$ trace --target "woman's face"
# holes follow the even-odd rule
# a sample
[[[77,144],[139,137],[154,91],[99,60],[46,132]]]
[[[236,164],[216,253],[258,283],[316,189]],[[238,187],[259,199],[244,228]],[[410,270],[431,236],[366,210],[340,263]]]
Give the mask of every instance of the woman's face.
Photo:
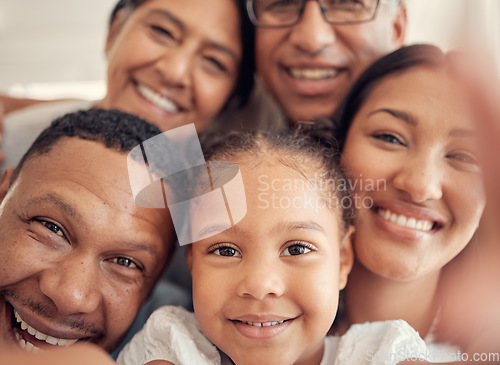
[[[106,46],[108,62],[107,94],[99,106],[106,108],[116,108],[139,116],[157,125],[163,130],[167,130],[194,122],[199,130],[205,128],[219,112],[233,91],[239,72],[242,54],[239,12],[233,0],[217,0],[213,1],[199,0],[147,0],[128,15],[124,10],[116,17],[110,29]]]
[[[412,280],[438,271],[464,248],[477,228],[485,203],[481,174],[476,158],[476,148],[471,117],[459,85],[443,70],[419,67],[405,72],[389,76],[378,84],[369,95],[355,117],[348,133],[343,153],[342,163],[348,172],[356,195],[354,199],[358,215],[354,245],[357,259],[364,267],[381,276],[395,280]]]

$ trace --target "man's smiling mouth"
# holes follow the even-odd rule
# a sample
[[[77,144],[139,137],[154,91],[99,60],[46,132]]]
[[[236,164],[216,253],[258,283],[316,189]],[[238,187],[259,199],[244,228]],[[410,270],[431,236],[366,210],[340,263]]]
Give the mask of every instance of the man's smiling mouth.
[[[79,340],[77,339],[68,339],[58,338],[51,336],[39,331],[34,328],[21,318],[20,314],[13,308],[13,331],[17,341],[21,347],[29,351],[36,351],[41,349],[30,341],[31,336],[38,340],[54,346],[56,345],[61,346],[69,346],[73,344]]]

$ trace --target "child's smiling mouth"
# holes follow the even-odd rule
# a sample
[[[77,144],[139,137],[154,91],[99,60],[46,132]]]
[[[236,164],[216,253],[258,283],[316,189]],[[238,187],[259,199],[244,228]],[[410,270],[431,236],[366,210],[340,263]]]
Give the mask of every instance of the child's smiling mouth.
[[[243,316],[239,318],[230,319],[237,331],[238,332],[245,337],[252,340],[268,340],[277,336],[286,330],[299,316],[291,318],[286,318],[275,316]]]

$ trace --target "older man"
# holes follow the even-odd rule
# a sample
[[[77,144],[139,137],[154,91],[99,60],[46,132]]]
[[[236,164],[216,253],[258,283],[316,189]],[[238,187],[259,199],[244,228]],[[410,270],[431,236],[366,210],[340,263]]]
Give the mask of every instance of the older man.
[[[330,116],[340,104],[350,87],[363,70],[375,60],[403,45],[406,26],[406,8],[403,0],[295,0],[287,1],[265,0],[246,0],[249,16],[256,28],[256,59],[257,71],[265,87],[275,99],[289,121],[308,121],[317,116]],[[261,119],[269,119],[270,115],[260,114]]]
[[[0,183],[0,194],[3,198],[0,208],[0,348],[44,349],[70,345],[78,341],[92,342],[110,352],[120,343],[162,271],[172,250],[175,237],[171,219],[166,209],[142,208],[135,204],[130,187],[127,166],[127,153],[137,144],[160,133],[157,128],[135,117],[116,111],[91,110],[67,115],[56,121],[38,137],[13,174],[6,172]]]

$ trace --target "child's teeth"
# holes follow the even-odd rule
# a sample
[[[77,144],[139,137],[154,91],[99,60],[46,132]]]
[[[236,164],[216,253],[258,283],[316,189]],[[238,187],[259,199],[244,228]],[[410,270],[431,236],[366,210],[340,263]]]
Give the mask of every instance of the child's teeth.
[[[379,208],[376,213],[384,219],[392,222],[404,227],[425,231],[429,231],[432,230],[433,222],[426,220],[418,220],[413,217],[409,217],[402,215],[400,215],[393,213],[389,210]]]
[[[257,327],[262,327],[273,326],[278,325],[285,322],[284,319],[283,321],[269,322],[263,322],[265,323],[257,322],[249,322],[243,321],[245,324]]]

